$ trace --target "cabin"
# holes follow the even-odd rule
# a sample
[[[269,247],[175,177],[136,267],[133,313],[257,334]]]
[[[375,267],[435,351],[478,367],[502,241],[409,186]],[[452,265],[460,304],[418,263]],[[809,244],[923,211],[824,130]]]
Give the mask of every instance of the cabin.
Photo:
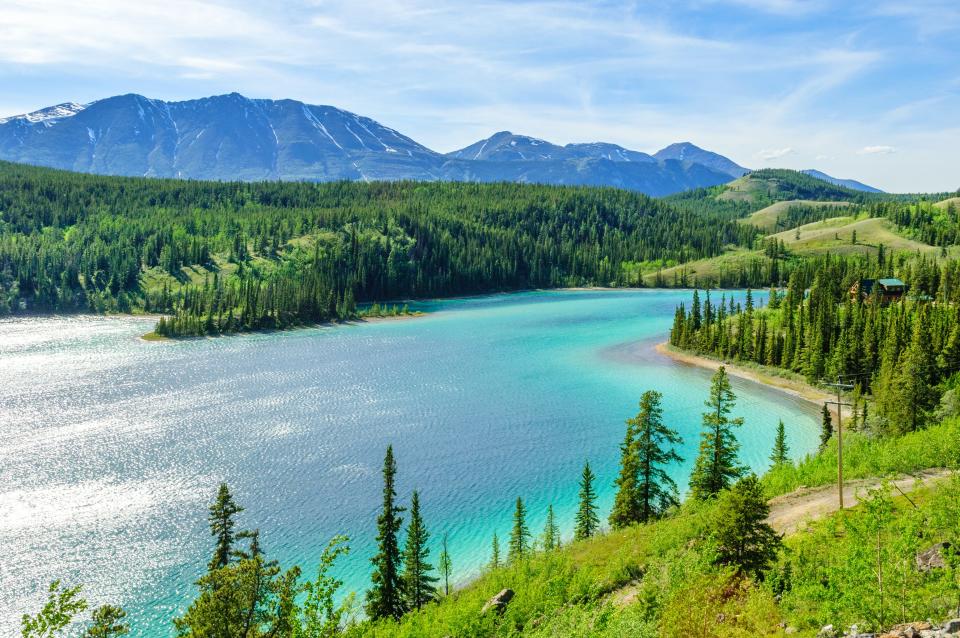
[[[850,289],[850,293],[851,299],[856,300],[858,297],[866,301],[872,298],[875,294],[881,303],[885,304],[900,300],[907,293],[907,287],[905,283],[898,278],[884,278],[880,279],[862,279],[852,285]]]

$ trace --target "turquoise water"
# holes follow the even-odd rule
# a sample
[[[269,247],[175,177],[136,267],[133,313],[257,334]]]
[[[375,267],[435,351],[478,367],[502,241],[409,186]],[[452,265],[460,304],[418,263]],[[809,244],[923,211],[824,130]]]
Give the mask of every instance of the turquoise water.
[[[533,529],[541,529],[547,505],[553,503],[566,536],[571,533],[579,472],[586,458],[598,474],[602,515],[608,514],[624,420],[635,413],[640,394],[649,388],[664,392],[664,419],[684,436],[683,461],[672,473],[682,487],[693,463],[710,372],[665,360],[651,349],[668,333],[675,306],[691,295],[682,291],[568,291],[524,293],[418,304],[431,313],[423,318],[216,339],[153,343],[137,339],[153,325],[150,320],[84,317],[0,321],[0,546],[5,547],[0,564],[0,635],[14,635],[21,612],[39,608],[45,584],[54,578],[83,583],[91,604],[120,603],[130,612],[136,636],[171,636],[170,618],[183,608],[211,551],[205,512],[219,482],[226,480],[245,509],[240,524],[260,529],[266,551],[285,565],[300,563],[311,576],[321,547],[335,534],[349,534],[353,551],[338,567],[350,590],[366,587],[381,487],[379,473],[386,444],[393,443],[399,468],[398,490],[403,501],[417,488],[434,542],[449,532],[456,579],[470,579],[487,559],[491,534],[508,535],[513,501],[520,495],[527,501]],[[734,378],[743,460],[757,470],[765,470],[777,420],[783,418],[794,456],[812,451],[818,443],[816,409],[809,404]]]

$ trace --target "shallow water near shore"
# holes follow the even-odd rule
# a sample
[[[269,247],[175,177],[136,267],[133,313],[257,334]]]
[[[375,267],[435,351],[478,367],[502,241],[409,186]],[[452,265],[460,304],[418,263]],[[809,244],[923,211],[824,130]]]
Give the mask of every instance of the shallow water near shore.
[[[134,636],[172,636],[171,618],[189,601],[211,551],[205,511],[220,481],[227,481],[244,508],[240,526],[260,529],[265,550],[284,565],[300,564],[311,579],[320,550],[332,535],[349,534],[353,551],[337,567],[347,589],[361,591],[367,586],[381,486],[380,470],[385,447],[392,442],[399,468],[398,491],[403,502],[418,488],[436,559],[438,538],[449,532],[456,581],[470,579],[488,559],[492,533],[508,536],[513,500],[524,497],[535,532],[542,528],[547,505],[553,503],[566,538],[571,534],[580,469],[587,458],[597,474],[602,518],[609,512],[624,420],[635,414],[640,393],[650,388],[664,392],[664,421],[681,432],[683,461],[671,473],[683,489],[693,463],[711,372],[670,361],[652,349],[667,336],[676,304],[690,301],[690,291],[556,291],[520,293],[410,304],[430,314],[407,321],[385,321],[213,339],[147,343],[139,338],[154,322],[138,318],[64,317],[0,321],[0,544],[6,550],[0,562],[0,635],[16,635],[21,613],[40,608],[48,581],[83,582],[91,604],[119,603],[129,611]],[[738,401],[734,414],[747,420],[739,435],[742,460],[758,471],[766,469],[777,420],[783,418],[794,458],[815,450],[818,438],[817,407],[771,389],[733,378]]]

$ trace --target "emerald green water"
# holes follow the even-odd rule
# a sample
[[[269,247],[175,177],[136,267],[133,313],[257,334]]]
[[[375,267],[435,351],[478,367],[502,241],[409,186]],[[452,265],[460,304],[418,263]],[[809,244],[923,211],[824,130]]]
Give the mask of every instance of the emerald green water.
[[[624,420],[634,414],[644,389],[663,391],[665,421],[683,434],[682,462],[671,473],[683,488],[692,465],[710,373],[663,359],[651,347],[666,338],[675,306],[692,294],[684,291],[563,291],[523,293],[417,304],[430,313],[422,318],[215,339],[152,343],[137,338],[152,327],[150,320],[82,317],[0,321],[0,545],[6,549],[0,563],[0,635],[16,634],[20,614],[39,607],[45,584],[55,578],[84,583],[90,603],[118,602],[130,611],[135,636],[172,636],[170,620],[188,602],[211,550],[205,511],[219,481],[227,481],[245,508],[240,524],[260,529],[266,551],[285,565],[300,563],[310,575],[322,547],[333,534],[349,534],[353,551],[338,567],[349,589],[366,588],[380,491],[380,469],[386,445],[393,443],[399,468],[399,494],[404,501],[417,488],[434,542],[449,532],[456,580],[470,579],[487,560],[491,534],[508,535],[513,501],[519,495],[527,502],[535,531],[541,529],[547,505],[553,503],[566,537],[571,533],[579,471],[588,458],[598,476],[602,517],[608,513]],[[818,441],[816,410],[809,404],[734,378],[743,462],[764,471],[778,419],[784,419],[793,456],[813,451]]]

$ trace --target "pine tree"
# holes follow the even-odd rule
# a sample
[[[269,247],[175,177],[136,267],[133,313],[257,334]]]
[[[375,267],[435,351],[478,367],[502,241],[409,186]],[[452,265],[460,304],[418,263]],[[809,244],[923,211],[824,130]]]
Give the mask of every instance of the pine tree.
[[[403,554],[404,562],[404,571],[402,576],[406,608],[419,610],[426,604],[436,597],[436,588],[434,584],[438,579],[430,573],[434,567],[428,563],[429,550],[428,543],[429,535],[423,522],[420,512],[419,492],[414,491],[411,499],[410,518],[406,533],[406,541]]]
[[[551,551],[560,548],[560,534],[558,526],[556,522],[552,503],[548,507],[546,521],[542,537],[543,548],[547,551]]]
[[[740,477],[745,470],[738,462],[739,445],[731,428],[742,426],[743,418],[729,419],[728,417],[736,398],[731,388],[725,369],[722,365],[711,379],[710,399],[704,403],[711,410],[703,414],[703,427],[699,452],[690,481],[691,492],[694,498],[703,500],[714,496],[730,485],[731,481]]]
[[[824,404],[822,408],[821,426],[820,445],[820,452],[825,449],[833,435],[832,416],[826,404]]]
[[[450,592],[450,580],[452,573],[452,561],[448,546],[448,534],[444,533],[442,540],[441,551],[438,561],[438,567],[444,582],[444,595],[448,596]]]
[[[614,484],[617,488],[613,507],[608,519],[612,528],[619,529],[634,524],[640,520],[640,506],[638,500],[638,477],[640,469],[636,452],[636,442],[635,419],[628,419],[624,441],[621,445],[620,471]]]
[[[663,468],[672,463],[681,463],[682,459],[672,446],[681,444],[682,440],[677,433],[662,423],[661,393],[654,391],[647,391],[642,395],[639,406],[640,409],[632,424],[635,433],[634,450],[638,472],[637,487],[638,522],[645,523],[661,516],[666,509],[678,504],[677,486]]]
[[[208,565],[208,569],[212,571],[226,566],[234,556],[234,551],[233,547],[236,536],[234,530],[235,524],[234,517],[244,509],[235,503],[226,483],[220,483],[218,494],[215,502],[210,505],[208,519],[211,533],[216,539],[216,545],[213,557]]]
[[[513,520],[513,525],[510,537],[508,559],[512,562],[523,558],[529,552],[529,543],[530,533],[526,523],[526,510],[521,498],[517,497]]]
[[[592,537],[599,526],[599,519],[597,514],[596,495],[593,485],[595,477],[591,470],[589,462],[585,462],[584,468],[581,477],[579,495],[579,508],[576,516],[575,539],[581,540]]]
[[[780,420],[777,427],[777,431],[773,448],[770,458],[773,467],[789,462],[788,452],[789,454],[789,448],[786,442],[785,429],[784,422]]]
[[[927,420],[929,412],[935,405],[935,396],[931,381],[935,365],[927,321],[927,313],[921,310],[914,319],[911,341],[909,345],[900,357],[894,393],[897,398],[894,403],[895,408],[890,415],[901,433],[914,431],[923,426]]]
[[[371,577],[372,587],[367,593],[366,612],[371,619],[390,618],[399,619],[404,611],[402,584],[400,572],[401,556],[397,538],[402,524],[400,513],[404,511],[402,507],[396,506],[395,477],[397,470],[391,445],[387,447],[383,471],[383,504],[381,513],[377,518],[378,533],[377,540],[379,553],[371,559],[374,569]]]
[[[501,564],[500,549],[498,536],[495,532],[492,539],[491,557],[490,564],[490,569],[495,569],[499,568]]]
[[[774,558],[781,544],[780,537],[765,521],[770,511],[760,481],[752,474],[740,480],[728,491],[722,492],[714,515],[712,536],[717,545],[717,563],[735,566],[741,573],[758,577]]]

